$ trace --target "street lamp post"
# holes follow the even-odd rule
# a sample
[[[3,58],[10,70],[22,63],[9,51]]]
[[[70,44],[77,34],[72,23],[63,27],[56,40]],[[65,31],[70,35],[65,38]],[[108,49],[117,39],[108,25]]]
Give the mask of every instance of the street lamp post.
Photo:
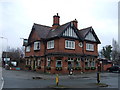
[[[6,53],[5,58],[6,56],[5,63],[6,65],[7,61],[7,49],[8,43],[8,39],[4,37],[0,37],[2,39],[6,39],[7,40],[6,49]],[[3,50],[2,48],[2,52],[3,54]]]

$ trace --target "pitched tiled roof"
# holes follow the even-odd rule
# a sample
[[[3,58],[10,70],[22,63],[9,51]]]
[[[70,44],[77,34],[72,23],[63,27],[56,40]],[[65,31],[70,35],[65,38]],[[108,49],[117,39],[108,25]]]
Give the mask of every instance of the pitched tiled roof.
[[[79,30],[79,33],[81,38],[84,39],[87,34],[91,29],[93,27],[89,27]]]
[[[56,37],[59,37],[64,30],[72,23],[70,22],[67,23],[57,27],[58,28],[54,29],[51,27],[43,25],[37,24],[34,23],[33,28],[31,29],[36,30],[37,33],[39,37],[44,39],[48,39]],[[100,43],[100,42],[92,27],[88,27],[80,30],[78,30],[78,32],[80,39],[84,40],[85,38],[85,37],[92,28],[93,32],[94,33],[98,43]]]
[[[59,36],[70,24],[70,22],[67,23],[60,26],[55,29],[51,29],[49,33],[46,38],[51,38]]]
[[[87,34],[92,30],[93,35],[94,35],[97,42],[97,43],[101,43],[94,31],[92,27],[89,27],[79,30],[79,34],[82,39],[84,40]]]
[[[51,27],[43,25],[37,24],[34,23],[33,28],[34,29],[35,29],[37,33],[40,38],[46,38],[51,29]]]

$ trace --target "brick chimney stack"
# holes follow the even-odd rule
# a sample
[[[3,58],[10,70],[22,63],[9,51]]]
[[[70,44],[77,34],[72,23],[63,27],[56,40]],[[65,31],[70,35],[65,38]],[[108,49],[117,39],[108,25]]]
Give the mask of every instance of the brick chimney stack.
[[[60,24],[59,25],[59,20],[60,16],[58,14],[58,12],[56,16],[55,14],[53,17],[53,26],[52,24],[53,28],[57,28]]]
[[[75,27],[77,28],[78,24],[77,26],[78,21],[76,19],[72,21]]]

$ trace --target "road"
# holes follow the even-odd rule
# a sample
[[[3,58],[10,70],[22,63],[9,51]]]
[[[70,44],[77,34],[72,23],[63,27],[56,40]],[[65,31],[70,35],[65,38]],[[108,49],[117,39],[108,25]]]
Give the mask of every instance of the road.
[[[54,87],[55,85],[55,75],[41,74],[33,72],[23,71],[15,71],[7,70],[3,70],[4,85],[3,88],[43,88]],[[61,87],[70,88],[104,88],[97,85],[96,84],[96,73],[88,73],[88,74],[72,75],[73,76],[64,75],[60,75],[59,78],[59,84]],[[107,84],[109,86],[107,87],[103,87],[106,88],[118,88],[118,83],[119,85],[118,80],[119,82],[118,78],[119,74],[117,73],[102,73],[100,74],[101,78],[101,83]],[[40,77],[43,79],[35,79],[31,78],[34,76],[35,77]]]

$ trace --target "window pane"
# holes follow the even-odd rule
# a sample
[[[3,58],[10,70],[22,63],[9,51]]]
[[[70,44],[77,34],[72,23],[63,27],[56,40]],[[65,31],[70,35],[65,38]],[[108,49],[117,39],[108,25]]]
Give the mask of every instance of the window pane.
[[[66,40],[65,43],[65,48],[71,49],[75,49],[75,41]]]
[[[48,41],[47,44],[47,49],[51,49],[54,48],[54,40],[50,41]]]
[[[56,61],[56,67],[61,67],[62,66],[62,62],[60,61]]]

